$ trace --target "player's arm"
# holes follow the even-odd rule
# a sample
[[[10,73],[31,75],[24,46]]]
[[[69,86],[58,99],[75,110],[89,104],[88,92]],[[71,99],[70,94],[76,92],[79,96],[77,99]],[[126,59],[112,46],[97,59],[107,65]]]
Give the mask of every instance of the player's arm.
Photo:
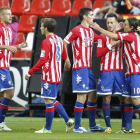
[[[42,45],[41,49],[42,47],[41,52],[40,59],[38,61],[28,72],[25,76],[25,79],[28,80],[29,80],[29,78],[32,74],[36,72],[40,69],[42,68],[42,67],[47,61],[49,53],[49,46],[45,45],[47,46],[45,46],[43,41]]]
[[[14,46],[12,46],[0,45],[0,50],[6,49],[14,53],[18,52],[17,51],[17,48]]]
[[[98,31],[106,36],[107,36],[112,39],[117,40],[118,40],[118,35],[114,33],[107,31],[100,27],[97,23],[92,23],[94,24],[90,25],[92,28]]]

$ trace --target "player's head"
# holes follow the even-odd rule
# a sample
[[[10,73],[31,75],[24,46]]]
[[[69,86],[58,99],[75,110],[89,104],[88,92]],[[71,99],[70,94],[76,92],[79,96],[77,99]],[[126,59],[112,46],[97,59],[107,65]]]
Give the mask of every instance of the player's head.
[[[134,17],[130,17],[126,19],[124,23],[124,32],[137,32],[137,28],[139,25],[139,21]]]
[[[118,25],[118,20],[116,14],[114,13],[109,13],[107,16],[106,22],[107,26],[107,29],[112,32],[114,32],[116,28],[117,23]]]
[[[41,33],[44,34],[45,34],[46,30],[48,32],[54,32],[56,28],[57,24],[57,22],[52,18],[42,18],[41,21],[41,26],[40,30],[41,28]]]
[[[84,20],[85,20],[90,24],[92,24],[94,19],[93,9],[89,7],[84,7],[80,9],[78,15],[81,22]]]
[[[8,7],[4,6],[0,8],[0,18],[1,22],[7,25],[11,23],[12,21],[12,16],[11,9]]]

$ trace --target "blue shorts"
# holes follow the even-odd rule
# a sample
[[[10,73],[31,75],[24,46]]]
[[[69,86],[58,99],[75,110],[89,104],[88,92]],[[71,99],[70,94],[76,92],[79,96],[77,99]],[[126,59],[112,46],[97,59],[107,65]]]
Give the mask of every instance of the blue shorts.
[[[123,89],[123,92],[122,96],[134,98],[140,97],[140,74],[136,74],[127,76],[126,75],[125,82]]]
[[[123,86],[121,85],[124,85],[125,78],[124,73],[123,71],[106,71],[108,72],[104,72],[100,73],[98,81],[97,94],[104,95],[111,95],[112,93],[115,94],[122,95],[122,88]]]
[[[0,69],[0,92],[2,92],[9,89],[13,89],[14,87],[13,86],[13,82],[10,74],[10,70],[8,69]]]
[[[49,83],[41,81],[41,97],[43,98],[56,99],[57,97],[58,90],[60,85],[60,83],[56,84]]]
[[[93,72],[92,69],[84,68],[80,69],[77,69],[72,71],[72,79],[73,93],[87,93],[93,91],[97,90],[96,89],[96,85]]]

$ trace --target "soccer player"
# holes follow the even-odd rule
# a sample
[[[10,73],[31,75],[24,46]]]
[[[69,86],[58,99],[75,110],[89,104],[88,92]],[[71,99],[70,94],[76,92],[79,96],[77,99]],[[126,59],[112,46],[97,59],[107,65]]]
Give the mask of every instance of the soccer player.
[[[109,32],[101,28],[97,23],[93,23],[92,28],[93,28],[98,31],[112,39],[116,40],[122,40],[124,43],[124,52],[127,69],[124,87],[123,88],[123,96],[125,97],[124,101],[125,101],[124,109],[126,121],[126,124],[125,129],[122,130],[121,133],[127,133],[125,132],[132,133],[139,133],[134,129],[132,129],[132,125],[133,109],[133,104],[134,104],[140,115],[140,89],[140,65],[140,41],[139,36],[137,33],[137,29],[139,25],[139,21],[136,18],[132,17],[127,19],[126,19],[124,23],[124,32],[126,33],[120,33],[118,34]]]
[[[44,128],[38,131],[35,131],[35,133],[52,133],[52,132],[51,128],[54,115],[54,110],[56,109],[57,112],[65,119],[66,125],[66,132],[69,132],[74,124],[74,121],[68,117],[63,107],[56,99],[59,87],[61,80],[62,75],[61,70],[61,57],[64,61],[65,59],[65,69],[67,70],[69,69],[71,65],[69,59],[67,55],[66,49],[64,44],[62,38],[54,34],[55,29],[57,24],[55,20],[51,18],[42,18],[41,21],[41,33],[46,36],[46,39],[43,40],[41,47],[41,53],[39,61],[31,68],[25,76],[25,80],[29,80],[29,77],[35,72],[42,68],[42,72],[41,91],[41,97],[44,98],[46,106],[45,115],[46,113],[46,124]]]
[[[96,124],[95,120],[96,116],[96,111],[97,105],[96,100],[97,102],[96,85],[92,68],[92,51],[94,42],[97,41],[98,37],[90,27],[89,29],[90,24],[92,24],[94,19],[93,11],[94,10],[88,7],[84,7],[79,10],[79,18],[81,22],[81,24],[72,29],[69,34],[65,37],[64,41],[66,46],[71,42],[72,42],[73,56],[73,61],[74,59],[73,66],[72,75],[72,79],[73,93],[77,93],[77,98],[74,109],[75,124],[73,132],[76,133],[86,133],[93,131],[103,131],[107,128],[103,128],[97,125]],[[87,130],[83,127],[81,127],[81,120],[84,108],[84,104],[86,100],[87,94],[88,96],[87,107],[89,115],[89,129],[90,131]]]
[[[11,52],[16,53],[17,51],[17,49],[19,49],[23,47],[27,47],[27,45],[26,43],[18,44],[20,45],[11,46],[12,40],[12,32],[10,28],[8,26],[12,21],[12,15],[11,11],[9,7],[1,7],[0,10],[0,22],[1,20],[0,27],[0,97],[1,101],[0,106],[0,130],[12,131],[11,130],[11,129],[7,127],[4,121],[8,108],[10,102],[14,94],[13,83],[10,74],[10,69],[9,71],[10,66],[11,56]]]
[[[107,128],[105,131],[106,133],[110,133],[112,132],[112,128],[110,122],[110,108],[111,94],[113,93],[117,95],[118,95],[120,102],[120,107],[122,118],[122,127],[125,127],[124,107],[124,100],[122,96],[122,85],[124,85],[124,81],[125,77],[124,78],[123,59],[123,43],[124,42],[120,41],[116,44],[116,42],[115,41],[115,45],[109,43],[112,43],[110,38],[102,34],[101,33],[100,37],[97,42],[97,57],[100,58],[101,58],[100,65],[100,73],[98,83],[97,94],[103,96],[103,101],[102,106],[104,117],[106,124]],[[116,30],[118,23],[117,17],[116,14],[112,13],[111,13],[107,15],[107,17],[106,22],[108,31],[112,32],[113,33],[117,33]]]

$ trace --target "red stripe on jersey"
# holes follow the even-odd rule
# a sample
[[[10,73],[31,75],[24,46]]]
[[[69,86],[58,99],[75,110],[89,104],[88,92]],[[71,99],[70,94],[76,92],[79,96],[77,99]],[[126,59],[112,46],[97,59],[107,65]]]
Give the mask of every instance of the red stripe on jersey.
[[[6,45],[10,47],[12,42],[12,32],[10,28],[9,27],[5,28],[5,27],[1,22],[0,24],[0,29],[1,27],[0,31],[1,29],[0,38],[0,45]],[[6,49],[2,49],[4,50],[0,50],[0,54],[3,54],[1,59],[0,60],[0,68],[10,69],[8,68],[10,68],[11,56],[11,52],[8,50]]]
[[[4,109],[8,109],[8,106],[2,105],[1,103],[0,108]]]
[[[94,106],[87,106],[88,111],[89,110],[93,110],[97,109],[97,106],[92,107]]]
[[[72,29],[70,33],[66,36],[64,40],[68,43],[72,42],[73,58],[74,62],[73,63],[73,69],[86,68],[92,68],[92,52],[94,41],[96,41],[98,37],[98,35],[94,33],[94,31],[90,28],[85,28],[84,26],[80,25]]]
[[[56,101],[54,105],[54,109],[55,108],[61,103],[57,101]]]
[[[105,107],[107,106],[102,106],[103,109],[107,109],[111,107],[109,106]]]
[[[118,70],[123,71],[123,45],[122,41],[119,41],[119,43],[112,47],[111,50],[107,49],[107,43],[108,45],[111,41],[111,39],[102,34],[101,36],[100,34],[100,36],[97,43],[97,56],[101,57],[100,66],[100,72],[108,71],[113,70]],[[101,53],[103,54],[98,54]]]
[[[54,112],[54,107],[50,108],[46,108],[46,110],[44,111],[49,112]]]
[[[80,108],[74,107],[74,111],[81,112],[83,112],[84,108]]]
[[[140,73],[140,39],[138,34],[134,32],[130,32],[132,33],[122,33],[118,34],[118,39],[123,40],[124,42],[124,51],[126,63],[127,69],[127,75],[136,74]]]
[[[124,108],[124,111],[133,111],[133,108]]]

